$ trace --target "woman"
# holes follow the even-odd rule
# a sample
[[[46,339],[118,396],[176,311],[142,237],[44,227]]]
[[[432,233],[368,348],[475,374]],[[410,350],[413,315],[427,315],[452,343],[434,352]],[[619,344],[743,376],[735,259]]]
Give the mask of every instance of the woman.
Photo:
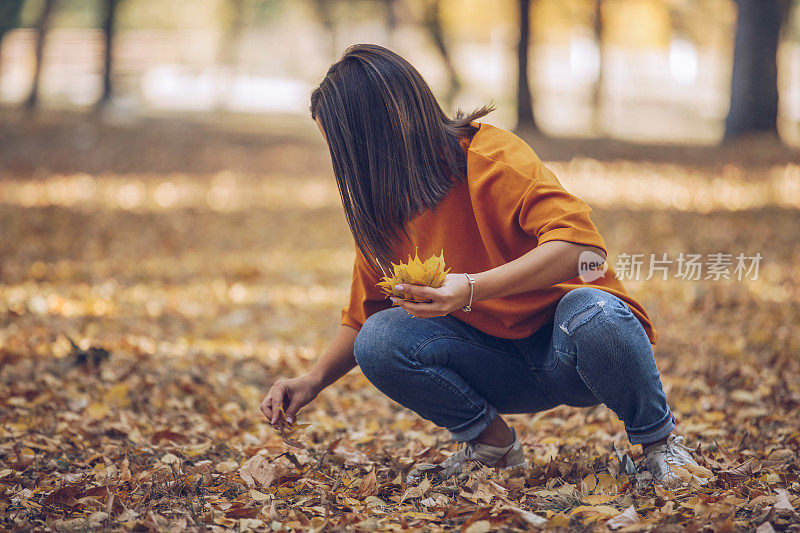
[[[679,480],[669,465],[696,464],[673,431],[676,424],[665,397],[651,347],[658,337],[642,305],[630,296],[605,262],[606,244],[589,217],[591,209],[580,199],[568,193],[523,140],[506,130],[474,121],[492,111],[491,106],[448,119],[420,74],[400,56],[381,46],[362,44],[349,47],[311,95],[311,114],[327,143],[348,223],[355,239],[356,253],[349,304],[342,310],[341,325],[330,347],[306,375],[274,382],[260,408],[271,424],[280,424],[279,407],[284,404],[289,425],[300,408],[358,364],[366,377],[387,396],[450,432],[453,439],[466,445],[439,465],[420,465],[408,475],[411,483],[425,473],[445,478],[457,472],[466,459],[501,468],[526,465],[520,439],[498,413],[533,413],[564,404],[574,406],[607,405],[623,420],[630,442],[644,446],[641,466],[660,482],[671,483]],[[416,253],[423,259],[442,251],[450,271],[440,289],[413,285],[397,286],[405,298],[387,300],[377,286],[384,267]]]

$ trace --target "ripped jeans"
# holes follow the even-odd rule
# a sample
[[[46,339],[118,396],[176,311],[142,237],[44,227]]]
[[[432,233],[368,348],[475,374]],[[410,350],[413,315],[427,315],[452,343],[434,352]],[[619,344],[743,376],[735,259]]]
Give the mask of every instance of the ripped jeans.
[[[399,307],[379,311],[368,318],[356,337],[354,349],[356,361],[369,381],[390,398],[440,427],[448,428],[454,441],[469,441],[479,436],[499,413],[532,413],[563,405],[586,407],[604,403],[623,421],[629,441],[633,444],[654,442],[669,435],[675,426],[675,420],[666,400],[653,352],[644,328],[622,300],[608,292],[592,287],[581,287],[570,291],[558,302],[553,323],[524,339],[503,339],[486,334],[449,315],[431,318],[415,318]]]

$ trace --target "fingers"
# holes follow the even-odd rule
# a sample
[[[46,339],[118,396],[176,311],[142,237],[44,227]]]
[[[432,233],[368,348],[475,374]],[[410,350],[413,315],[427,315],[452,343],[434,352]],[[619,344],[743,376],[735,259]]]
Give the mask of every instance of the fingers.
[[[435,302],[439,296],[435,289],[422,285],[406,284],[396,285],[395,288],[403,291],[405,297],[411,296],[416,300],[430,300]]]
[[[271,387],[264,399],[262,401],[260,408],[267,420],[271,420],[275,411],[276,411],[273,406],[274,387]]]
[[[413,316],[423,318],[427,318],[445,315],[448,312],[435,303],[419,303],[400,300],[397,302],[401,307]]]
[[[411,313],[416,315],[428,313],[433,312],[439,310],[437,305],[430,303],[421,303],[405,301],[401,301],[397,302],[407,311]]]
[[[268,393],[262,402],[261,407],[262,412],[272,425],[275,425],[280,419],[280,407],[283,402],[286,395],[286,388],[284,384],[280,382],[276,382],[270,389]]]
[[[286,417],[286,421],[289,425],[293,424],[295,416],[299,410],[303,405],[301,401],[295,396],[292,400],[289,405],[285,410]]]

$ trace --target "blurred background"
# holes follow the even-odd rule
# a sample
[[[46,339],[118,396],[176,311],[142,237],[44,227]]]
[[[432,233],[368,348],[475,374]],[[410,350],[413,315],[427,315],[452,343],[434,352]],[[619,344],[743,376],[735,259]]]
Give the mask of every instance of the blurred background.
[[[776,130],[786,143],[800,143],[800,10],[788,0],[545,0],[211,0],[1,0],[0,5],[0,101],[7,107],[87,111],[108,108],[122,116],[184,113],[306,116],[309,93],[348,44],[370,42],[390,47],[413,62],[449,110],[494,100],[499,108],[492,118],[502,127],[535,126],[549,135],[709,143],[750,130]]]

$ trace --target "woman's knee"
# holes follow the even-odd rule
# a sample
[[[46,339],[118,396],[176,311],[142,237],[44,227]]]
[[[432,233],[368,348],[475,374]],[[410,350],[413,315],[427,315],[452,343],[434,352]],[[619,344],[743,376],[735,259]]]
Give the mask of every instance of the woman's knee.
[[[563,297],[556,311],[556,325],[578,346],[588,343],[596,347],[599,343],[615,346],[646,343],[649,348],[649,341],[641,324],[624,301],[606,291],[592,287],[580,287],[569,292]]]
[[[562,297],[557,306],[555,313],[555,323],[560,330],[571,336],[592,319],[598,315],[602,315],[608,306],[609,310],[614,304],[614,296],[607,292],[593,287],[580,287],[570,291]]]
[[[356,362],[367,377],[374,376],[391,371],[393,355],[398,354],[399,344],[398,334],[401,329],[398,323],[403,317],[397,313],[408,314],[400,308],[391,308],[371,314],[363,324],[355,339],[354,346],[354,355]]]

